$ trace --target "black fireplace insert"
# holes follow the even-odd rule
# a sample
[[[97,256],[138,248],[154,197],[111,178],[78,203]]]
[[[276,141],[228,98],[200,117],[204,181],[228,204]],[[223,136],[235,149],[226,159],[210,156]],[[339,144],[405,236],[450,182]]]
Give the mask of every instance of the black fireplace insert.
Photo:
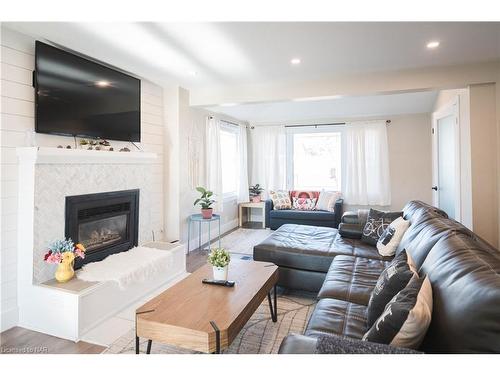
[[[119,191],[73,196],[66,197],[65,230],[65,235],[76,243],[82,243],[86,249],[86,255],[84,259],[76,258],[75,263],[75,269],[81,268],[84,264],[101,260],[110,255],[128,250],[137,245],[138,237],[139,189]]]

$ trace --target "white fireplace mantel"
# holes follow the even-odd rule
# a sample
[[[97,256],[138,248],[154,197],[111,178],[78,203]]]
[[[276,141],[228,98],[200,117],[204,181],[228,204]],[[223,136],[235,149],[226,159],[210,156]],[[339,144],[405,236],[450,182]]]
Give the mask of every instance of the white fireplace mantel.
[[[153,153],[136,151],[130,152],[86,150],[82,149],[69,149],[50,147],[22,147],[17,149],[17,153],[20,163],[47,164],[132,164],[153,163],[157,158],[157,154]]]

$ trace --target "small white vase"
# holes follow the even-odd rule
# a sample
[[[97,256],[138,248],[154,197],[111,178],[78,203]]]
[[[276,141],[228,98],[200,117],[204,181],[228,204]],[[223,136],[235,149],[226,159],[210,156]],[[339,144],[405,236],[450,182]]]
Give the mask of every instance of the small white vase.
[[[213,266],[213,276],[215,280],[227,280],[228,272],[228,267],[227,265],[224,267],[219,267]]]

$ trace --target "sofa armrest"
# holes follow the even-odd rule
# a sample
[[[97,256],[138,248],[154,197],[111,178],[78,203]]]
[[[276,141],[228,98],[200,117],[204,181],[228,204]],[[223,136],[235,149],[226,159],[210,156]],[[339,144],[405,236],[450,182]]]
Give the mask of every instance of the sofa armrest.
[[[341,219],[343,215],[343,199],[337,199],[334,206],[334,228],[338,228],[339,225],[341,221]]]
[[[270,226],[270,213],[273,209],[273,203],[272,199],[267,199],[265,202],[265,218],[266,228],[269,228]]]
[[[397,347],[355,339],[347,337],[335,335],[321,335],[317,337],[311,337],[293,334],[287,336],[282,342],[279,349],[279,354],[422,354],[421,352],[410,349]]]

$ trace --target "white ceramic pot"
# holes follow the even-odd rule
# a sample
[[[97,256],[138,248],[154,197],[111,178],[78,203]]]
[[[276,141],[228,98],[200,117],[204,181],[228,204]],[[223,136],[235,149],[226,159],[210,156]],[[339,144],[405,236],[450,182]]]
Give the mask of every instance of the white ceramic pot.
[[[228,266],[223,267],[219,267],[213,266],[213,276],[215,280],[227,280],[228,272]]]

